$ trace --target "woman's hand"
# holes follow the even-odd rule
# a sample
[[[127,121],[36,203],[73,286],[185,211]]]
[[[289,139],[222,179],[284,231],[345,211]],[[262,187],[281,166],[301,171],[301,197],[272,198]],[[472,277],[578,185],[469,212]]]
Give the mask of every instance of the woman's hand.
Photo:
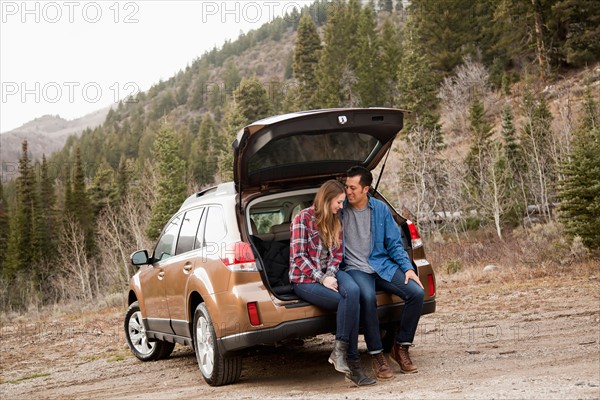
[[[324,286],[336,292],[338,292],[338,285],[337,280],[335,277],[331,276],[326,276],[322,282]]]

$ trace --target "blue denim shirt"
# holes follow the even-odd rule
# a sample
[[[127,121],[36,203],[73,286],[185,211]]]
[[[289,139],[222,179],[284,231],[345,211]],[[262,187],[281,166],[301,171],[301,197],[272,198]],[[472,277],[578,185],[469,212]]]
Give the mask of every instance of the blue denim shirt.
[[[399,268],[404,272],[414,269],[406,252],[402,244],[401,234],[399,228],[386,204],[381,201],[376,199],[369,195],[368,207],[371,209],[371,249],[368,261],[370,266],[377,272],[379,276],[387,281],[391,280],[397,268]],[[349,207],[346,200],[344,207]],[[345,212],[342,208],[341,213]]]

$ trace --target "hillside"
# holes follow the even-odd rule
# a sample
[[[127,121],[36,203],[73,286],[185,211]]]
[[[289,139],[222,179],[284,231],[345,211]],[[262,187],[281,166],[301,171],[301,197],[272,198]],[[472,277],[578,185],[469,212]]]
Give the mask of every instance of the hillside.
[[[23,141],[27,140],[29,147],[31,157],[35,160],[40,160],[44,154],[48,157],[55,152],[60,150],[64,145],[68,137],[72,135],[79,136],[86,128],[93,128],[102,124],[111,107],[107,107],[73,120],[65,120],[59,116],[45,115],[28,122],[20,127],[4,133],[0,135],[0,159],[3,165],[17,163],[21,153],[21,146]],[[7,175],[12,171],[16,171],[16,167],[13,169],[6,169]],[[6,179],[13,179],[10,175]]]

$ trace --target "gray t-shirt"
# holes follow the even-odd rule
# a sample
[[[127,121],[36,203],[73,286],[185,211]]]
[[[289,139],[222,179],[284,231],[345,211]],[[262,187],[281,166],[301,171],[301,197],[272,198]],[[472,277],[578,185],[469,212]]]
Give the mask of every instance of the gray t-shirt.
[[[346,264],[346,270],[359,270],[368,273],[375,273],[368,263],[368,259],[371,249],[371,211],[368,205],[362,209],[356,209],[350,206],[346,207],[343,212],[343,219],[344,243],[345,249],[344,260]]]

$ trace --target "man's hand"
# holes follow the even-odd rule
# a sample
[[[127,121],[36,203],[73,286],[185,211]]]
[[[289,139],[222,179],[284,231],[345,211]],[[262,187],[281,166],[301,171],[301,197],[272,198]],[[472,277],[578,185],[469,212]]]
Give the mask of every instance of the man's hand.
[[[328,276],[324,278],[323,283],[324,286],[334,291],[338,292],[338,285],[337,280],[335,277],[331,276]]]
[[[413,269],[409,270],[405,273],[405,280],[404,285],[408,284],[409,280],[410,279],[414,280],[424,291],[424,288],[419,278]]]

